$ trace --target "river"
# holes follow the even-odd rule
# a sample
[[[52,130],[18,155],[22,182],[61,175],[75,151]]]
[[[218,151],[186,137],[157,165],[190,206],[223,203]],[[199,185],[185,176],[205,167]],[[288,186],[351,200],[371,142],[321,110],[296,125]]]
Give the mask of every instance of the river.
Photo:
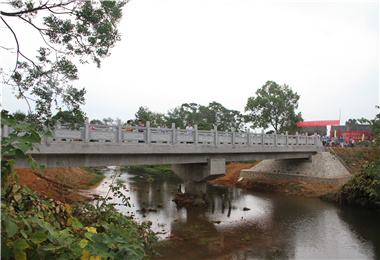
[[[249,191],[238,188],[230,188],[210,185],[204,186],[209,196],[215,195],[215,208],[186,207],[178,208],[172,200],[175,196],[179,184],[185,187],[185,182],[174,176],[148,174],[129,170],[130,172],[124,171],[118,179],[124,180],[127,187],[125,193],[130,199],[131,207],[116,206],[123,214],[132,215],[137,222],[152,221],[152,230],[156,232],[160,238],[162,246],[157,250],[163,255],[163,259],[347,259],[380,259],[380,212],[349,206],[325,202],[320,199]],[[110,167],[108,171],[103,173],[106,177],[100,185],[93,191],[104,196],[111,182],[111,176],[117,167]],[[222,207],[222,194],[232,197],[232,209]],[[116,204],[120,203],[116,197],[109,201]],[[243,210],[244,206],[251,210]],[[150,182],[148,178],[155,179]]]

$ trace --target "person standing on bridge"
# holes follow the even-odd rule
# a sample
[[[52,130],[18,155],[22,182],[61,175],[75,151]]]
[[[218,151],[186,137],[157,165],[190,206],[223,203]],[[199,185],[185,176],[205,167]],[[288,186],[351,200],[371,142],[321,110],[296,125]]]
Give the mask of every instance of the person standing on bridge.
[[[187,125],[186,130],[188,130],[187,133],[188,135],[192,135],[193,133],[194,128],[191,126],[191,123],[188,123],[188,127]],[[189,144],[194,143],[192,142],[186,142]]]
[[[165,129],[168,129],[167,125],[166,127],[166,122],[164,122],[161,128],[165,130],[162,130],[161,129],[161,133],[166,134],[167,134],[167,130]]]
[[[142,129],[140,129],[144,127],[144,123],[143,125],[141,120],[138,120],[138,125],[136,127],[140,128],[139,130],[138,128],[138,132],[144,132],[144,130]],[[141,140],[137,142],[142,143],[145,142]]]
[[[126,125],[126,129],[124,129],[128,132],[132,132],[133,131],[131,123],[131,120],[128,120]],[[129,141],[124,141],[130,143],[131,143],[131,140],[127,140]]]
[[[161,128],[162,129],[164,130],[161,130],[162,135],[163,134],[167,134],[167,131],[168,127],[166,126],[166,122],[164,122]],[[168,143],[165,141],[163,142],[161,143]]]
[[[131,120],[128,120],[126,126],[126,131],[128,132],[132,132],[133,129],[130,127],[132,127],[131,122]]]
[[[143,128],[144,127],[144,123],[143,125],[141,120],[138,120],[138,125],[136,125],[136,127]],[[144,132],[144,130],[142,129],[138,129],[138,132]]]
[[[90,122],[89,130],[91,131],[95,130],[95,127],[93,125],[93,121]],[[91,139],[88,141],[93,142],[95,141]]]

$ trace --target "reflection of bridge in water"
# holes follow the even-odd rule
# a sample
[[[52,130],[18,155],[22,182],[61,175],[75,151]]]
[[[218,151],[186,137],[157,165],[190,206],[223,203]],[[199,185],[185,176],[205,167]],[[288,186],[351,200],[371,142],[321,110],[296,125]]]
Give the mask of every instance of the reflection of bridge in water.
[[[154,128],[150,127],[148,121],[146,127],[127,127],[120,124],[112,126],[94,125],[95,130],[90,130],[88,119],[85,126],[77,130],[71,130],[59,125],[52,132],[54,138],[43,138],[43,144],[36,146],[41,150],[29,152],[35,159],[48,167],[79,167],[129,165],[139,165],[172,164],[174,172],[182,178],[187,180],[200,181],[211,180],[225,174],[225,161],[239,161],[273,159],[306,159],[324,149],[317,136],[303,136],[283,134],[270,134],[246,132],[224,131],[217,131],[216,127],[210,131],[198,130],[196,125],[193,131],[181,129],[176,129],[174,123],[170,129]],[[30,166],[25,160],[16,160],[16,167],[21,168]],[[3,128],[3,136],[7,136],[12,129]]]

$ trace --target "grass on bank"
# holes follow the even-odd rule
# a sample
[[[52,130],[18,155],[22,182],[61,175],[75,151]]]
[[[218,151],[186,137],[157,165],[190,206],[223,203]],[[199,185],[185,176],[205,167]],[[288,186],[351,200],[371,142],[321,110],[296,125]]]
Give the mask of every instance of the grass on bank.
[[[135,171],[143,171],[149,174],[168,175],[174,175],[176,174],[172,171],[172,167],[171,164],[167,164],[163,165],[142,165],[124,166],[120,167],[122,168],[132,172]]]
[[[86,183],[84,189],[88,189],[92,186],[96,185],[97,184],[105,178],[105,176],[94,172],[92,168],[81,167],[81,169],[85,170],[89,173],[90,173],[92,177],[84,180]]]

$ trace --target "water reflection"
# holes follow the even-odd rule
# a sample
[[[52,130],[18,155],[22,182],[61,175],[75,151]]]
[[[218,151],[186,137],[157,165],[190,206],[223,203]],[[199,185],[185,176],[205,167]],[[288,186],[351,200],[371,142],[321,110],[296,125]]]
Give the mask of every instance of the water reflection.
[[[133,207],[117,206],[121,213],[134,216],[135,221],[152,221],[152,228],[161,239],[167,239],[172,235],[181,246],[160,249],[166,258],[173,259],[180,255],[180,259],[192,259],[196,257],[203,259],[212,258],[219,254],[227,255],[234,259],[253,259],[257,258],[276,259],[365,259],[380,259],[380,213],[367,210],[322,202],[318,199],[288,196],[245,191],[241,189],[207,185],[206,189],[210,199],[214,195],[215,207],[202,208],[196,207],[178,208],[172,200],[176,194],[178,185],[182,185],[182,192],[187,184],[183,181],[174,176],[159,176],[143,173],[136,174],[125,173],[119,178],[125,181],[127,188],[126,195],[131,198],[130,202]],[[108,189],[110,182],[109,178],[114,171],[110,170],[103,174],[107,177],[95,191],[103,195]],[[222,193],[232,198],[232,209],[222,206]],[[115,197],[111,203],[120,203]],[[244,206],[251,210],[244,211]],[[154,181],[147,180],[152,177]]]

